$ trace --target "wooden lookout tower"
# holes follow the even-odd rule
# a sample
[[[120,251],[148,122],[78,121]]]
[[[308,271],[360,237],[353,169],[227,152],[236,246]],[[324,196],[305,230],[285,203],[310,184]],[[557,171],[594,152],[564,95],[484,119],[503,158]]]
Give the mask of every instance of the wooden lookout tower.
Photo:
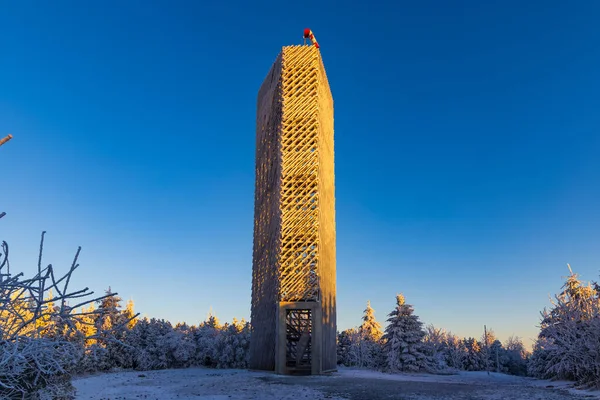
[[[284,46],[260,88],[258,95],[256,131],[256,168],[251,323],[253,328],[250,352],[250,369],[275,371],[281,374],[319,374],[336,369],[336,258],[333,101],[318,44],[308,28],[304,39],[310,39],[311,45]]]

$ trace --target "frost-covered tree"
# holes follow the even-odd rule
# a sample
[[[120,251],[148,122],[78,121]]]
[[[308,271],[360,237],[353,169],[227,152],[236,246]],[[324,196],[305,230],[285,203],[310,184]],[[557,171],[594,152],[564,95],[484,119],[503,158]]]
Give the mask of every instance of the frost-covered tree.
[[[206,321],[202,322],[195,331],[194,338],[196,346],[196,352],[195,359],[197,364],[207,366],[216,367],[218,362],[217,345],[219,338],[221,327],[221,325],[217,317],[211,313]]]
[[[347,366],[351,366],[350,358],[349,354],[352,343],[352,337],[354,333],[354,329],[350,328],[338,333],[337,336],[337,363]]]
[[[383,334],[380,323],[376,320],[375,315],[375,311],[371,306],[370,301],[367,301],[367,306],[363,313],[362,321],[363,321],[359,328],[359,332],[364,339],[376,342],[380,340]]]
[[[461,370],[465,369],[466,361],[468,357],[468,350],[466,346],[464,341],[456,335],[449,333],[446,336],[445,344],[446,362],[448,367]]]
[[[80,309],[97,300],[88,298],[94,293],[86,289],[73,291],[69,286],[73,272],[79,267],[78,260],[79,248],[69,271],[64,276],[56,276],[54,266],[41,267],[45,232],[43,232],[38,260],[38,270],[34,276],[26,279],[22,274],[11,274],[8,258],[8,245],[3,241],[0,246],[0,398],[30,398],[35,399],[44,396],[48,398],[67,398],[73,394],[73,389],[70,383],[70,375],[76,368],[82,356],[81,348],[74,339],[87,315]]]
[[[338,339],[338,363],[348,366],[357,366],[361,365],[361,355],[360,346],[361,336],[357,328],[350,328],[340,332]]]
[[[405,371],[412,372],[422,370],[426,368],[427,364],[422,341],[425,335],[425,333],[422,327],[422,323],[414,313],[413,307],[406,303],[403,295],[399,294],[396,298],[397,305],[395,309],[389,314],[388,323],[383,337],[386,368],[391,371]]]
[[[444,330],[440,328],[437,328],[430,324],[426,328],[426,333],[424,339],[423,338],[424,351],[427,355],[427,359],[430,367],[433,370],[445,370],[449,365],[447,358],[449,352],[447,343],[448,333]]]
[[[355,361],[357,366],[367,368],[378,368],[382,365],[383,361],[382,345],[381,340],[383,334],[381,326],[375,317],[375,312],[368,300],[367,306],[363,313],[362,322],[358,329],[358,335],[354,335],[351,352],[355,355]]]
[[[243,320],[239,321],[234,318],[232,324],[225,324],[223,327],[216,343],[216,368],[247,368],[248,363],[250,336],[250,324]]]
[[[485,370],[486,366],[485,358],[486,356],[484,351],[482,348],[482,344],[475,339],[471,337],[463,339],[463,344],[466,350],[464,359],[463,360],[463,369],[469,371],[478,371]]]
[[[123,318],[128,321],[126,325],[127,329],[131,330],[135,325],[137,321],[136,315],[134,309],[134,303],[132,299],[130,299],[127,303],[126,308],[122,313]]]
[[[506,360],[504,365],[506,370],[509,374],[523,376],[527,375],[527,363],[529,355],[521,339],[516,336],[511,336],[505,341],[504,345]]]
[[[569,266],[570,274],[562,288],[562,292],[555,296],[551,309],[542,311],[541,329],[529,365],[529,372],[538,377],[574,380],[582,385],[600,387],[600,320],[600,303],[599,294],[592,284],[583,284],[577,275],[573,273]]]
[[[164,369],[173,366],[173,359],[172,355],[174,350],[172,345],[175,340],[171,334],[173,329],[169,321],[145,318],[138,321],[134,327],[128,332],[125,340],[125,344],[135,349],[134,356],[132,363],[133,368],[141,370],[145,370]]]

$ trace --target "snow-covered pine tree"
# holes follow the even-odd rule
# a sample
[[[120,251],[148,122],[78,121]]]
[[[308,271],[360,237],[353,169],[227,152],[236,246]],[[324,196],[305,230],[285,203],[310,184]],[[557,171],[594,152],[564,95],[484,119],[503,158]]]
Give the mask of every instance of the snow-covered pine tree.
[[[144,370],[163,369],[168,368],[173,365],[173,360],[172,356],[173,352],[173,340],[171,333],[173,330],[172,325],[167,321],[163,320],[143,318],[137,322],[133,329],[128,334],[125,343],[135,348],[135,356],[133,365],[135,369]]]
[[[383,334],[380,323],[375,318],[375,313],[368,300],[362,319],[362,323],[358,329],[358,335],[355,342],[356,349],[354,351],[358,357],[357,364],[359,367],[370,368],[380,368],[384,361],[381,345],[381,338]]]
[[[468,356],[468,352],[463,340],[456,335],[449,332],[446,336],[445,344],[446,362],[449,367],[460,370],[465,370],[465,361]]]
[[[133,309],[129,310],[122,310],[121,305],[122,299],[111,291],[110,286],[106,292],[106,297],[102,298],[98,303],[97,315],[94,322],[98,338],[97,344],[106,350],[106,360],[102,360],[102,369],[119,368],[132,368],[134,355],[132,349],[128,349],[124,342],[128,329],[129,319],[134,316]],[[101,352],[96,353],[101,355]]]
[[[495,332],[490,328],[488,328],[481,337],[480,342],[480,346],[483,358],[484,368],[489,368],[490,371],[502,372],[500,365],[497,365],[497,358],[496,356],[498,352],[498,358],[500,358],[502,350],[502,344],[497,339]]]
[[[463,339],[463,344],[465,348],[466,352],[465,356],[463,360],[463,369],[467,371],[480,371],[485,370],[486,365],[485,360],[486,354],[482,344],[475,339],[471,337]]]
[[[166,348],[167,358],[167,368],[182,368],[191,366],[193,363],[196,350],[196,345],[194,341],[189,327],[185,324],[178,323],[177,325],[166,334],[163,341]]]
[[[225,324],[222,328],[216,344],[216,353],[217,358],[216,363],[216,368],[247,368],[248,358],[250,325],[243,320],[241,322],[234,318],[232,324]]]
[[[397,307],[389,314],[388,323],[383,336],[384,344],[384,352],[386,364],[386,368],[391,371],[398,371],[415,372],[427,368],[426,357],[423,347],[423,340],[425,333],[422,327],[422,323],[414,313],[413,306],[406,304],[404,295],[400,294],[396,297]]]
[[[360,333],[362,338],[375,342],[379,341],[383,334],[380,323],[376,319],[374,310],[371,306],[370,301],[367,301],[367,306],[363,314],[362,321],[363,321],[359,328]]]
[[[132,329],[135,325],[137,321],[136,315],[134,309],[134,303],[132,299],[131,299],[127,302],[125,310],[122,311],[123,318],[127,321],[127,329]]]
[[[208,319],[200,324],[195,332],[194,338],[196,345],[196,351],[195,362],[199,365],[216,367],[218,360],[217,345],[221,331],[221,325],[217,317],[210,312],[208,318]]]
[[[489,348],[489,365],[490,371],[494,371],[503,373],[507,373],[508,371],[507,365],[509,360],[507,353],[502,344],[501,341],[496,339]]]
[[[563,291],[556,296],[551,310],[543,310],[542,315],[541,330],[530,362],[529,369],[532,374],[539,377],[573,380],[584,386],[600,386],[600,361],[597,356],[600,352],[600,303],[599,294],[591,284],[584,285],[577,275],[573,273],[569,265],[570,275],[563,286]]]
[[[527,363],[529,355],[521,339],[516,336],[510,336],[503,344],[505,351],[506,360],[505,364],[506,370],[509,374],[523,376],[527,376]]]
[[[337,353],[338,363],[346,366],[356,365],[352,362],[350,354],[353,343],[354,338],[357,334],[356,329],[351,328],[343,331],[337,335]]]

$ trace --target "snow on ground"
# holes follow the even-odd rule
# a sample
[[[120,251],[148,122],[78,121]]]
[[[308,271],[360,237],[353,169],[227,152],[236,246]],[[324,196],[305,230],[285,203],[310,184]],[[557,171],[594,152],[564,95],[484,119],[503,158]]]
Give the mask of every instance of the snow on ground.
[[[462,372],[452,375],[406,374],[387,374],[379,372],[347,368],[342,368],[337,372],[327,376],[280,376],[265,372],[251,372],[243,370],[220,370],[201,368],[141,372],[135,371],[109,373],[77,378],[73,382],[77,390],[77,400],[122,400],[133,399],[162,400],[243,400],[293,400],[301,399],[363,400],[394,399],[427,400],[437,399],[528,400],[561,400],[589,398],[600,399],[600,392],[578,391],[572,389],[572,383],[543,381],[494,373],[478,372]]]
[[[462,384],[484,383],[489,384],[500,383],[504,384],[508,383],[523,384],[524,378],[511,375],[496,373],[481,371],[476,371],[472,372],[462,371],[453,374],[437,375],[421,373],[408,373],[396,374],[386,373],[370,370],[347,368],[342,367],[338,372],[339,375],[350,378],[357,378],[380,379],[400,381],[445,383]]]
[[[313,389],[305,387],[294,388],[292,392],[287,388],[270,384],[257,379],[272,374],[239,370],[220,370],[201,368],[189,368],[185,369],[151,371],[145,372],[133,371],[101,374],[85,377],[74,378],[73,383],[77,390],[76,400],[119,400],[136,399],[159,400],[243,400],[266,399],[297,400],[298,397],[317,400],[324,399],[324,395]],[[341,400],[334,397],[326,397],[333,400]]]

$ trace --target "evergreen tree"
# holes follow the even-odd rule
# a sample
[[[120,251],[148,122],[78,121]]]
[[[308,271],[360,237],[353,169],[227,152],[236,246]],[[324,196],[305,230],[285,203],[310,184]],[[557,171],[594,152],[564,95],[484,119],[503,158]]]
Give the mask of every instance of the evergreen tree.
[[[600,354],[600,303],[599,294],[591,284],[584,285],[578,277],[570,269],[570,274],[562,288],[562,292],[556,296],[551,309],[542,311],[541,330],[529,364],[529,371],[536,377],[573,380],[583,385],[589,385],[596,386],[600,385],[600,362],[596,354]]]
[[[384,353],[386,360],[386,366],[388,370],[395,371],[400,371],[415,372],[426,368],[426,358],[423,347],[423,340],[425,333],[422,327],[422,323],[414,313],[412,306],[405,303],[404,295],[400,294],[396,296],[397,307],[389,314],[388,323],[383,337],[384,343]]]
[[[370,301],[367,301],[367,306],[364,312],[362,319],[362,323],[359,329],[360,334],[363,339],[372,341],[377,343],[381,338],[383,334],[381,326],[375,318],[374,311],[370,304]]]
[[[468,351],[463,340],[454,334],[448,333],[446,337],[445,344],[446,357],[445,357],[447,365],[451,368],[462,370],[465,369],[465,365],[468,355]]]
[[[486,364],[485,362],[486,358],[485,352],[482,348],[482,344],[475,339],[471,337],[463,339],[463,344],[466,350],[464,359],[463,360],[463,369],[467,371],[480,371],[485,370]]]
[[[526,376],[527,374],[527,363],[529,355],[521,339],[516,336],[510,336],[505,342],[503,346],[505,350],[506,361],[505,364],[505,368],[508,373],[513,375]]]
[[[196,346],[196,354],[195,361],[200,365],[216,367],[218,361],[218,355],[216,350],[220,332],[221,325],[217,317],[210,312],[207,320],[200,324],[194,334],[194,339]]]
[[[338,363],[346,366],[350,366],[355,365],[352,359],[351,354],[353,342],[354,337],[358,335],[355,329],[350,328],[345,330],[338,334],[337,339],[337,351]]]
[[[126,305],[126,309],[122,312],[124,321],[127,321],[127,329],[131,330],[135,325],[137,321],[137,318],[134,318],[135,314],[134,308],[134,304],[133,300],[130,299],[127,303]]]
[[[383,355],[381,345],[381,338],[383,334],[381,330],[381,326],[375,318],[374,311],[368,300],[367,306],[364,312],[362,320],[363,321],[359,328],[355,343],[356,348],[354,351],[358,357],[357,364],[359,367],[372,368],[379,368],[383,362]]]
[[[436,328],[432,325],[428,325],[426,328],[426,334],[423,341],[425,352],[427,355],[429,365],[433,371],[446,369],[448,366],[447,356],[448,352],[447,339],[448,336],[445,330],[440,328]]]
[[[132,368],[134,363],[134,358],[133,349],[128,347],[125,342],[128,331],[128,319],[130,312],[133,317],[133,302],[128,303],[130,310],[122,310],[121,305],[122,299],[114,294],[110,287],[106,292],[107,296],[99,301],[97,312],[94,316],[94,326],[96,330],[98,338],[97,345],[106,351],[94,349],[94,354],[97,356],[101,355],[106,358],[101,361],[105,369],[114,367],[121,368]]]
[[[247,357],[249,348],[249,341],[250,325],[243,320],[238,322],[234,317],[232,324],[225,324],[222,328],[218,339],[216,343],[216,368],[246,368],[248,363]]]

